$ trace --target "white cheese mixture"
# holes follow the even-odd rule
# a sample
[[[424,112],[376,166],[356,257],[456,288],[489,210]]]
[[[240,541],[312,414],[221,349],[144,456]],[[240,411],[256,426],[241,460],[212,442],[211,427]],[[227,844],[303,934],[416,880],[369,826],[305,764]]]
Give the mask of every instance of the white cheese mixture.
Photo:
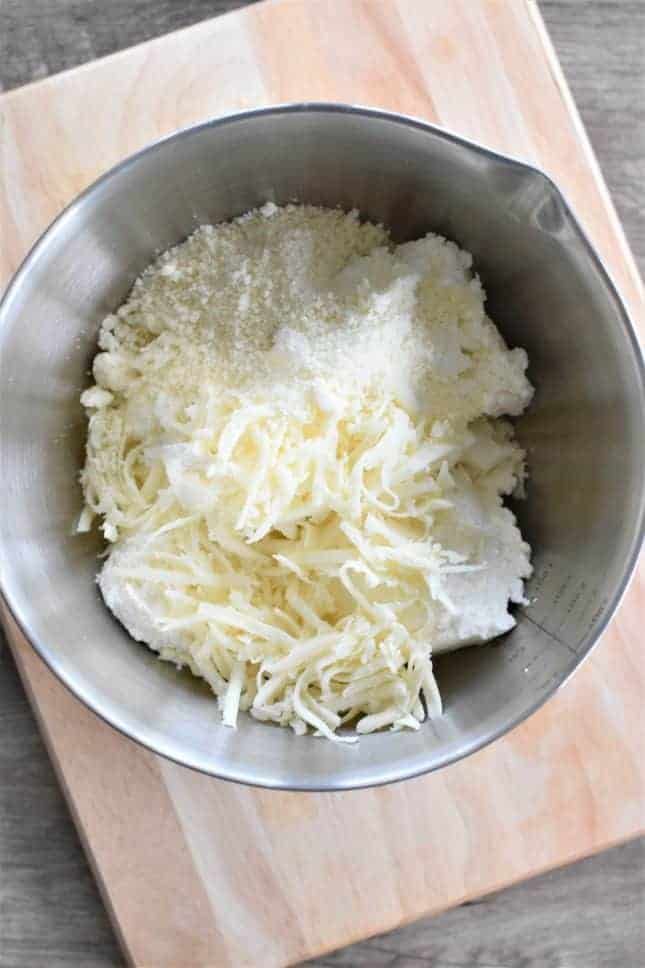
[[[431,654],[488,640],[515,625],[507,604],[523,601],[523,581],[531,572],[530,551],[501,497],[522,486],[525,458],[502,415],[520,415],[532,397],[523,349],[509,350],[483,308],[485,295],[467,253],[437,235],[394,247],[383,227],[360,222],[356,213],[269,204],[231,223],[200,228],[185,242],[161,256],[137,281],[126,303],[102,324],[92,386],[81,397],[89,415],[81,531],[98,515],[111,549],[98,580],[105,602],[135,639],[206,680],[219,700],[224,723],[234,727],[240,708],[256,718],[346,741],[355,737],[337,729],[346,722],[362,734],[384,727],[417,729],[425,715],[440,715],[441,705]]]

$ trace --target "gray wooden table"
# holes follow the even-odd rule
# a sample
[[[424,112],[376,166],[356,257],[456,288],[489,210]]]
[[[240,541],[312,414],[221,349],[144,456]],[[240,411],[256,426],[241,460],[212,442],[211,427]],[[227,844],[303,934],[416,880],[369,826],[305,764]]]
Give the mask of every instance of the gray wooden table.
[[[501,893],[349,948],[310,964],[378,968],[636,968],[645,968],[645,841],[636,841]],[[122,964],[121,956],[7,648],[0,644],[0,968],[105,968]],[[541,8],[640,266],[645,268],[645,0],[542,0]],[[239,0],[0,0],[0,89],[9,89],[244,4]]]

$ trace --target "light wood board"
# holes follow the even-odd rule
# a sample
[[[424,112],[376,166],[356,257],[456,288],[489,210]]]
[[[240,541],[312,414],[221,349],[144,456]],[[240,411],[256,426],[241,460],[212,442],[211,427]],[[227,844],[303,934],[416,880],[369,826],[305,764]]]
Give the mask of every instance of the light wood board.
[[[438,774],[374,791],[326,795],[265,792],[217,782],[182,769],[136,747],[96,719],[63,689],[10,626],[15,654],[126,953],[135,964],[149,968],[285,965],[491,890],[633,836],[645,828],[645,671],[642,655],[639,606],[645,593],[641,568],[618,616],[595,653],[560,694],[523,726],[488,749]],[[642,286],[534,3],[512,0],[272,0],[0,97],[0,282],[6,281],[31,243],[64,204],[105,169],[149,141],[179,127],[238,108],[296,99],[353,101],[413,113],[544,167],[561,184],[612,272],[640,327],[644,321]]]

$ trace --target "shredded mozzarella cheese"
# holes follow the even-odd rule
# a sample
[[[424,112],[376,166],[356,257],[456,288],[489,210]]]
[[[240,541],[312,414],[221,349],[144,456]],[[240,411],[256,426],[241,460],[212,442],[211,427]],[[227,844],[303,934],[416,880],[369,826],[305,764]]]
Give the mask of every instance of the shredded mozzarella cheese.
[[[417,728],[426,715],[442,713],[432,665],[432,652],[488,639],[513,626],[507,602],[523,600],[523,581],[530,573],[530,551],[501,499],[524,480],[524,457],[501,413],[519,414],[532,397],[523,350],[508,350],[483,310],[484,294],[467,255],[437,235],[393,248],[383,229],[338,211],[268,205],[227,225],[202,227],[186,242],[165,254],[140,278],[124,306],[103,323],[94,370],[96,385],[82,394],[89,416],[87,455],[82,480],[86,504],[78,528],[86,531],[96,514],[112,547],[98,579],[105,601],[134,637],[207,681],[220,702],[223,724],[235,727],[240,709],[259,719],[343,741],[356,740],[338,729],[352,723],[358,735],[384,728]]]

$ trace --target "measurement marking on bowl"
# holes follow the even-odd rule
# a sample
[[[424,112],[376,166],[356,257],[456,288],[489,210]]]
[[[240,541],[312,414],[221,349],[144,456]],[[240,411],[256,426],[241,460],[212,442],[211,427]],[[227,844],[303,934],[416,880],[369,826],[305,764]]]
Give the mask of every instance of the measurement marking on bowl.
[[[574,655],[577,654],[575,649],[529,615],[530,614],[522,609],[521,613],[527,620],[541,631]]]

